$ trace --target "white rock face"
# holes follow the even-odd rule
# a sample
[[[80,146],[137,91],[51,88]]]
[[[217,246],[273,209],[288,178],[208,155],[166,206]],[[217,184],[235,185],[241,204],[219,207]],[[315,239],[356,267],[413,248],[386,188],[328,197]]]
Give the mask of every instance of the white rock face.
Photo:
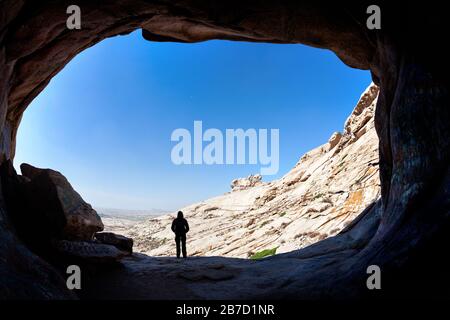
[[[252,176],[242,179],[237,179],[232,182],[232,192],[182,208],[191,228],[188,234],[188,255],[215,255],[246,258],[259,251],[277,247],[277,253],[286,252],[304,247],[338,233],[355,218],[364,208],[380,197],[380,187],[378,171],[378,141],[374,126],[373,117],[379,89],[372,84],[362,95],[357,105],[345,124],[343,133],[334,133],[326,143],[305,154],[290,172],[280,179],[268,183],[262,182],[260,176]],[[175,255],[174,235],[170,229],[171,223],[176,213],[147,220],[120,233],[135,239],[135,250],[154,256]]]
[[[262,181],[262,176],[259,174],[254,174],[256,175],[251,175],[246,178],[244,178],[234,179],[231,183],[231,187],[232,191],[243,190],[262,184],[261,179]]]

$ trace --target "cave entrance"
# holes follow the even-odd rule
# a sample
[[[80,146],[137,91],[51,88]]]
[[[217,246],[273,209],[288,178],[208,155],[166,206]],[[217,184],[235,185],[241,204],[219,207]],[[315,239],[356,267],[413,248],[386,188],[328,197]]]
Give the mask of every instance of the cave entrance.
[[[370,83],[369,72],[348,68],[331,52],[306,46],[219,41],[213,41],[194,44],[157,43],[143,41],[138,30],[125,37],[109,38],[80,54],[60,72],[30,106],[24,114],[18,134],[15,161],[16,169],[23,161],[42,168],[51,168],[62,172],[86,201],[93,205],[102,218],[107,230],[124,234],[135,239],[135,250],[152,255],[175,255],[170,226],[175,211],[184,210],[191,225],[189,246],[191,255],[219,255],[245,258],[296,250],[338,233],[370,203],[379,197],[377,141],[372,119],[375,103],[373,94],[369,103],[360,102],[355,108],[359,97]],[[280,133],[280,168],[276,174],[253,179],[240,179],[260,172],[260,163],[247,163],[251,156],[248,149],[241,165],[176,165],[170,157],[177,142],[170,139],[176,130],[190,130],[195,141],[195,125],[200,119],[206,130],[212,127],[225,135],[229,129],[259,130],[277,129]],[[196,147],[192,145],[192,159]],[[155,220],[155,215],[166,215]]]
[[[155,281],[150,288],[161,288],[170,281],[178,281],[190,298],[334,298],[338,299],[367,296],[366,279],[367,266],[377,264],[384,273],[383,296],[399,297],[406,293],[411,296],[448,295],[447,277],[439,271],[444,269],[428,261],[442,261],[446,242],[439,239],[442,234],[447,234],[449,199],[448,185],[449,131],[447,59],[441,39],[445,37],[447,18],[444,11],[433,6],[413,5],[405,12],[404,7],[397,4],[382,4],[382,30],[367,30],[367,4],[353,5],[342,3],[324,6],[319,2],[288,2],[268,1],[261,4],[250,1],[193,1],[159,2],[127,0],[119,3],[82,2],[82,29],[67,30],[67,1],[1,1],[0,99],[1,121],[0,157],[9,174],[14,174],[9,160],[14,159],[16,134],[24,110],[62,68],[80,52],[104,39],[141,28],[144,39],[163,42],[196,42],[215,39],[290,44],[299,43],[332,50],[347,66],[370,71],[381,92],[377,108],[376,125],[380,143],[381,200],[370,206],[345,231],[303,249],[263,259],[258,264],[245,259],[192,259],[193,264],[203,260],[203,273],[197,275],[200,282],[179,280],[177,266],[167,264],[173,273],[160,265],[153,267],[151,275]],[[55,269],[31,253],[16,237],[17,231],[8,223],[12,212],[3,202],[0,211],[1,272],[6,275],[0,294],[7,298],[73,298],[60,275]],[[14,187],[26,180],[22,177],[13,182],[12,193],[7,194],[8,184],[2,181],[3,201],[11,196],[23,204]],[[121,279],[126,287],[139,273]],[[157,297],[175,298],[166,292],[158,293]],[[138,284],[127,288],[138,295]],[[150,294],[144,297],[156,298],[155,293],[141,287]],[[277,192],[264,199],[277,199]],[[148,256],[147,262],[161,262]],[[402,272],[404,281],[395,280]],[[358,193],[349,199],[360,199]],[[332,137],[330,144],[340,138]],[[35,171],[28,166],[30,175]]]

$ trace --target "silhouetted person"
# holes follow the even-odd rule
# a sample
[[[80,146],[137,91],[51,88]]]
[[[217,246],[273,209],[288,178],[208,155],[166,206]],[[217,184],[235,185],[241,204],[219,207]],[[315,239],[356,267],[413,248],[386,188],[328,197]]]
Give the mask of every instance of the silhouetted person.
[[[178,213],[177,218],[173,220],[172,224],[171,229],[175,234],[176,250],[178,259],[180,256],[180,241],[182,248],[183,258],[187,258],[186,247],[186,234],[189,230],[189,226],[187,220],[183,217],[183,213],[179,210]]]

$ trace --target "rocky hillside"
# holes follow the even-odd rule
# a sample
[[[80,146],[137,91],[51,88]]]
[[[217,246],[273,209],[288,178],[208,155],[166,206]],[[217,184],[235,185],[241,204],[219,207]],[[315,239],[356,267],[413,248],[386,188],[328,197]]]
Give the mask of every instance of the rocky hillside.
[[[337,132],[332,135],[328,142],[304,154],[293,169],[280,179],[270,182],[262,182],[258,175],[232,181],[232,190],[225,194],[181,209],[190,223],[191,230],[188,235],[188,255],[215,255],[247,258],[262,250],[277,248],[277,253],[285,252],[301,248],[323,239],[337,234],[357,216],[366,207],[380,196],[380,188],[378,170],[378,142],[373,119],[378,92],[378,88],[372,84],[362,95],[351,115],[346,122],[342,133]],[[135,240],[135,250],[154,256],[175,254],[174,237],[170,229],[175,213],[147,220],[121,232]]]

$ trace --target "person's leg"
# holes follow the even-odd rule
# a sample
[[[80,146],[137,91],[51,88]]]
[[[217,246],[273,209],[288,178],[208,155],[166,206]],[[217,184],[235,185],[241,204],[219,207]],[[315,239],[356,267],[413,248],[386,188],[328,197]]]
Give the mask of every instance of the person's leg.
[[[176,246],[176,250],[177,258],[180,258],[180,236],[177,235],[175,238]]]
[[[187,257],[186,242],[186,235],[183,235],[181,239],[182,241],[182,249],[183,257],[185,258]]]

